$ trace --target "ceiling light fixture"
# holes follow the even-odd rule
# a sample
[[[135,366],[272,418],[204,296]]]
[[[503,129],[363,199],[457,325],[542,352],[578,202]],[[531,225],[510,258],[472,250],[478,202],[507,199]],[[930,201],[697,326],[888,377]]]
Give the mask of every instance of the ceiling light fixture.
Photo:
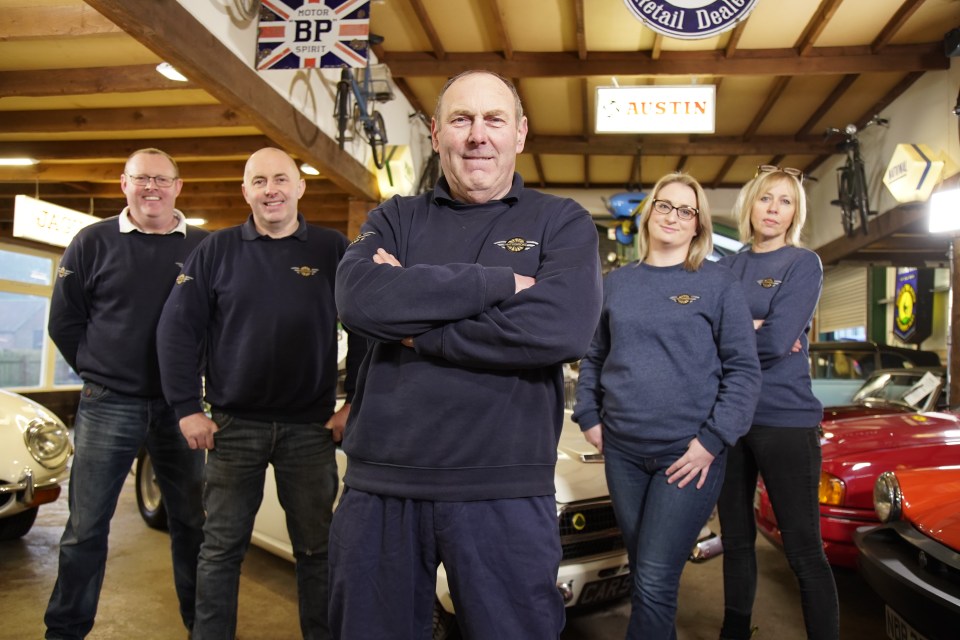
[[[11,157],[7,158],[0,158],[0,166],[30,166],[38,164],[39,161],[35,159],[26,157]]]
[[[300,166],[300,170],[305,174],[313,176],[317,176],[320,175],[320,171],[308,163],[303,162]]]
[[[170,64],[166,62],[163,62],[157,65],[156,69],[160,74],[173,81],[186,82],[188,79]]]
[[[187,224],[195,226],[204,226],[208,221],[204,218],[189,218],[184,219]]]

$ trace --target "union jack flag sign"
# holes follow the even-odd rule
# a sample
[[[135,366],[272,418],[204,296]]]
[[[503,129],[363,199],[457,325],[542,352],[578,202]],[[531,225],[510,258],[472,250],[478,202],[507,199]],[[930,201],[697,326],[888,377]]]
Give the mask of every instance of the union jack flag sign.
[[[369,33],[369,0],[262,0],[259,19],[257,70],[280,69],[361,67],[366,65]]]

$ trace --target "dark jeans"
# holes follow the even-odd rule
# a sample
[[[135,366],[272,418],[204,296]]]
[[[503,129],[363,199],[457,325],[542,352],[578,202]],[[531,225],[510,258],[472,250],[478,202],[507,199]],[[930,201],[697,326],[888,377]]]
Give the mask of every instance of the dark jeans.
[[[607,481],[617,519],[626,543],[633,578],[632,607],[627,633],[627,640],[676,640],[675,620],[680,579],[688,557],[702,528],[714,507],[723,479],[726,453],[722,451],[712,463],[705,484],[698,490],[694,481],[679,489],[676,483],[668,485],[665,470],[686,452],[686,448],[656,457],[649,457],[623,452],[605,441],[604,454]]]
[[[331,582],[330,618],[333,637],[345,640],[427,640],[431,639],[438,564],[443,561],[459,625],[465,638],[479,640],[557,640],[565,622],[565,609],[556,584],[561,554],[554,496],[462,502],[439,502],[389,497],[347,488],[334,515],[330,552]]]
[[[94,383],[84,383],[74,427],[75,454],[73,458],[68,493],[70,514],[60,543],[58,576],[45,614],[46,638],[77,639],[85,637],[93,627],[106,566],[109,528],[122,486],[141,447],[145,446],[150,454],[168,516],[173,562],[174,581],[180,605],[181,618],[188,629],[193,626],[197,557],[202,538],[203,514],[200,500],[203,452],[190,450],[181,434],[173,410],[161,399],[126,396]]]
[[[194,640],[233,640],[236,631],[237,605],[241,565],[249,545],[256,515],[261,503],[268,463],[273,464],[279,501],[284,510],[296,565],[301,632],[306,640],[325,640],[330,637],[327,619],[328,580],[328,537],[333,505],[338,485],[334,445],[330,432],[320,423],[279,423],[243,419],[220,413],[213,413],[220,430],[215,434],[215,448],[209,451],[204,472],[203,500],[207,513],[197,575],[197,613],[193,633]]]
[[[799,583],[802,609],[808,638],[819,640],[837,640],[839,633],[839,608],[834,578],[824,552],[820,531],[818,493],[821,459],[818,428],[786,428],[754,425],[730,452],[725,481],[718,504],[718,511],[722,530],[725,609],[722,637],[736,640],[750,638],[750,621],[757,585],[756,536],[753,503],[758,474],[762,475],[782,536],[786,558]]]

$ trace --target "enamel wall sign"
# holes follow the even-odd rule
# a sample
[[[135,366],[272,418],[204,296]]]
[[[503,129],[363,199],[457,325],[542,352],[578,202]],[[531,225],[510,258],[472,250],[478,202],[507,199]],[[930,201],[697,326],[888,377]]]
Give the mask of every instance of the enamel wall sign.
[[[734,27],[738,22],[746,18],[759,0],[625,0],[628,9],[650,29],[665,36],[681,39],[703,39],[715,36]]]

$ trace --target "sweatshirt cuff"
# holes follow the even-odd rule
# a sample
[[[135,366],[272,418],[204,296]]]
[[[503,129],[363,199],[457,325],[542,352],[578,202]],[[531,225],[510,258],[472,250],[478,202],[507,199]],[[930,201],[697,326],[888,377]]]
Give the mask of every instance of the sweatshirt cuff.
[[[174,404],[173,407],[176,417],[179,420],[196,413],[203,413],[204,411],[202,404],[199,399],[194,399]]]
[[[704,448],[716,457],[722,452],[726,445],[719,437],[712,432],[706,429],[701,429],[697,435],[697,439]]]
[[[591,428],[601,423],[601,418],[598,411],[591,411],[575,417],[575,419],[580,428],[581,432]]]
[[[484,310],[496,306],[516,293],[516,283],[513,270],[509,267],[488,267],[483,269],[485,277],[485,289]]]
[[[414,348],[418,355],[425,355],[438,357],[442,357],[443,353],[443,327],[439,327],[414,337],[413,343]]]

